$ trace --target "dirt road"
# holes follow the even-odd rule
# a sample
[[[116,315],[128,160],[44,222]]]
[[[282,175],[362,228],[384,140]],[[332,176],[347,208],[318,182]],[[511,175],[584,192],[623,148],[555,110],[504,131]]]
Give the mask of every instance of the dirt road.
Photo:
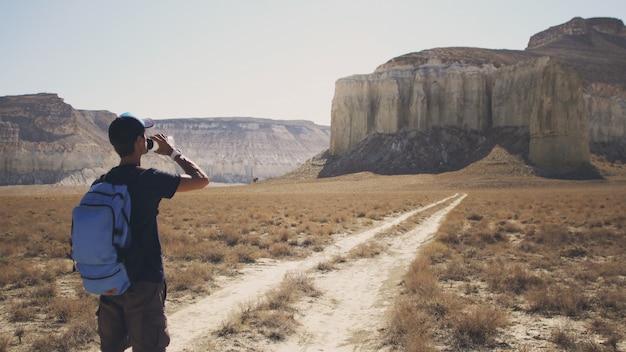
[[[205,298],[168,316],[172,341],[167,351],[176,352],[206,351],[207,343],[202,341],[210,340],[213,332],[217,331],[232,312],[237,310],[242,303],[254,301],[281,282],[285,274],[294,271],[306,272],[313,280],[315,286],[321,293],[320,297],[299,302],[297,318],[300,325],[296,334],[281,342],[260,342],[255,346],[249,346],[252,342],[238,341],[231,346],[225,346],[228,342],[220,342],[219,351],[361,351],[379,350],[379,330],[385,326],[385,316],[399,290],[398,285],[421,244],[436,231],[440,222],[448,212],[461,202],[465,195],[455,195],[386,220],[371,228],[357,234],[353,234],[337,240],[334,245],[303,260],[286,262],[264,261],[248,267],[236,278],[223,283],[221,288]],[[377,234],[399,224],[412,216],[437,206],[445,206],[413,229],[400,236],[385,239],[388,248],[376,257],[350,261],[338,269],[327,272],[312,270],[318,264],[338,255],[344,255],[351,249],[371,239]]]

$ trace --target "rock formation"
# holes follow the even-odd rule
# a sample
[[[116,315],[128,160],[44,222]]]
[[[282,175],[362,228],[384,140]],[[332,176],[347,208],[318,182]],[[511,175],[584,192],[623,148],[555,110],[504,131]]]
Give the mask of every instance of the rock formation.
[[[328,149],[329,137],[329,128],[306,121],[283,121],[255,118],[212,118],[210,119],[184,119],[156,120],[155,132],[163,132],[174,137],[175,144],[183,150],[207,172],[213,181],[231,183],[248,183],[255,179],[266,179],[280,176],[292,170],[323,150]]]
[[[0,185],[55,184],[82,185],[91,183],[97,177],[118,163],[119,159],[110,146],[107,133],[108,127],[116,115],[107,111],[75,110],[55,94],[42,94],[0,97]],[[174,136],[176,145],[208,172],[213,182],[251,182],[253,178],[263,179],[279,176],[295,168],[311,157],[328,147],[329,128],[306,121],[283,121],[249,118],[200,118],[186,119],[155,120],[156,126],[149,133],[165,132]],[[172,172],[176,171],[173,163],[165,157],[149,152],[144,159],[144,167],[152,166]]]
[[[111,150],[107,135],[108,124],[116,115],[105,111],[83,111],[75,110],[54,94],[37,94],[24,96],[10,96],[0,98],[0,179],[0,185],[23,184],[47,184],[60,182],[67,184],[84,184],[92,181],[118,160]]]
[[[335,164],[326,166],[326,176],[342,173],[338,164],[347,164],[347,157],[352,171],[372,171],[373,166],[362,158],[347,155],[364,148],[366,143],[375,143],[380,146],[382,135],[401,134],[407,137],[435,133],[476,135],[480,143],[466,147],[483,148],[490,143],[485,136],[494,135],[491,131],[503,129],[528,140],[527,149],[521,151],[531,163],[552,173],[561,174],[572,172],[589,162],[590,152],[603,153],[610,158],[626,158],[624,146],[626,119],[626,30],[620,19],[577,19],[532,36],[526,51],[478,49],[474,48],[441,48],[403,55],[380,66],[371,74],[351,76],[337,80],[332,106],[330,153]],[[445,165],[444,158],[440,158],[439,166],[428,172],[439,172],[466,166],[471,160],[459,160],[457,165]],[[450,147],[440,146],[434,154],[448,154]],[[463,153],[476,157],[483,154],[470,150]],[[416,166],[411,172],[425,172],[424,167]],[[394,173],[395,166],[384,173]],[[387,158],[391,164],[402,164]],[[429,164],[420,158],[419,164]],[[357,159],[364,164],[360,168]],[[415,156],[402,155],[410,159]]]

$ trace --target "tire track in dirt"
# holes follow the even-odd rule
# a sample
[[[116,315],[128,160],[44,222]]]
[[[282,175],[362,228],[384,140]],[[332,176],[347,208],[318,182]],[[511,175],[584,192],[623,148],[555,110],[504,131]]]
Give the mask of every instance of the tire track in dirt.
[[[382,334],[378,333],[385,328],[388,314],[398,293],[401,281],[421,244],[428,240],[437,230],[441,221],[449,211],[459,204],[466,195],[462,195],[444,208],[431,215],[420,224],[400,236],[386,239],[388,247],[386,251],[373,258],[366,258],[349,262],[339,270],[326,273],[317,272],[308,276],[314,280],[316,288],[321,291],[320,297],[299,304],[296,308],[301,316],[297,320],[301,325],[297,334],[285,342],[272,347],[272,351],[284,352],[305,351],[381,351]]]
[[[367,337],[373,335],[384,314],[397,290],[397,284],[413,258],[419,245],[435,232],[442,218],[466,196],[456,194],[425,206],[386,220],[374,227],[360,233],[343,236],[322,252],[316,253],[302,260],[281,262],[270,260],[251,265],[242,270],[242,274],[223,283],[223,287],[215,291],[211,295],[168,316],[168,324],[172,341],[168,348],[169,352],[196,351],[193,346],[197,339],[209,339],[208,335],[219,329],[221,325],[240,304],[258,299],[261,295],[279,284],[289,271],[306,271],[337,255],[341,255],[378,234],[401,223],[416,214],[451,201],[447,207],[439,211],[412,230],[399,237],[392,239],[386,252],[377,258],[358,260],[341,269],[324,275],[317,273],[314,278],[315,286],[322,292],[322,296],[314,302],[303,302],[298,308],[302,316],[301,327],[297,335],[282,344],[272,345],[272,350],[287,351],[354,351],[358,343],[372,344]],[[368,317],[358,313],[368,310]],[[329,319],[334,323],[329,325]]]

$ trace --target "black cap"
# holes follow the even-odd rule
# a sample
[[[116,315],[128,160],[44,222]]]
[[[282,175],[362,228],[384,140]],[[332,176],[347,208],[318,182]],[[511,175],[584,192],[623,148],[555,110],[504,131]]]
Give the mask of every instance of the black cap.
[[[152,119],[141,119],[128,112],[122,114],[111,123],[108,131],[111,144],[116,144],[133,142],[137,136],[142,136],[146,128],[154,127],[154,123]]]

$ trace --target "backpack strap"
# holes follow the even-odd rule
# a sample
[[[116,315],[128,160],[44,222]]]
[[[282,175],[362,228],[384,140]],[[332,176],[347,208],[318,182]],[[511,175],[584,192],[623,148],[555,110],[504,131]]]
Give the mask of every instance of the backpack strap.
[[[105,181],[105,178],[107,174],[104,174],[102,175],[94,181],[91,185],[92,186],[96,184],[101,183]]]

